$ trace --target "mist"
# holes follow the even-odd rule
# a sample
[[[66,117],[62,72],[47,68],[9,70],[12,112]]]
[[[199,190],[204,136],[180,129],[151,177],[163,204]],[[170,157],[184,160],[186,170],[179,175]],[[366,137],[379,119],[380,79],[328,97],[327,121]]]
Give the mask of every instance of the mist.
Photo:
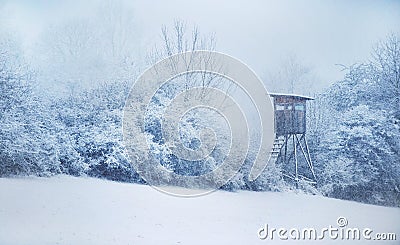
[[[309,75],[305,78],[316,91],[322,90],[330,84],[343,78],[342,65],[350,65],[369,58],[370,51],[376,42],[384,38],[390,33],[398,33],[400,20],[400,3],[396,1],[293,1],[215,1],[209,0],[192,2],[175,0],[169,1],[103,1],[99,0],[79,1],[72,0],[56,1],[41,1],[19,0],[0,3],[2,13],[0,28],[12,34],[19,42],[28,60],[36,61],[43,56],[45,43],[53,42],[52,37],[64,32],[62,28],[65,24],[73,22],[80,23],[91,22],[90,29],[104,30],[104,21],[119,22],[119,17],[129,19],[121,22],[121,30],[128,32],[124,38],[132,45],[125,51],[131,53],[137,65],[135,73],[146,68],[144,58],[149,50],[160,41],[160,30],[163,25],[172,25],[175,20],[179,19],[191,26],[197,26],[203,34],[215,34],[217,45],[216,50],[234,56],[249,65],[265,82],[268,88],[274,81],[290,59],[307,68]],[[107,20],[100,17],[107,15],[98,11],[104,9],[114,14],[115,19]],[[112,48],[105,43],[104,51]],[[50,29],[54,32],[49,36]]]

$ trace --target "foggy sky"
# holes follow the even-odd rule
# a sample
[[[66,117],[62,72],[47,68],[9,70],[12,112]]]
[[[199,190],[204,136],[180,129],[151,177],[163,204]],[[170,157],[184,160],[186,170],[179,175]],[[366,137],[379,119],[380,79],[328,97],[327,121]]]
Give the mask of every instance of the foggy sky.
[[[311,67],[320,85],[324,86],[343,77],[340,67],[334,64],[341,64],[348,65],[368,59],[371,49],[376,42],[382,39],[391,32],[400,33],[400,1],[291,1],[233,0],[219,1],[213,0],[191,1],[167,0],[151,1],[141,0],[131,1],[125,0],[124,4],[129,5],[138,27],[137,31],[144,45],[154,43],[159,36],[161,25],[171,25],[175,19],[185,20],[189,24],[196,24],[203,33],[214,32],[217,38],[217,50],[233,56],[245,62],[260,76],[265,78],[279,68],[285,58],[294,55],[304,64]],[[51,25],[72,19],[89,16],[94,8],[101,1],[95,0],[82,1],[78,0],[62,0],[58,1],[44,0],[0,0],[1,15],[0,20],[0,27],[7,28],[13,32],[22,39],[25,49],[29,50],[40,37],[41,32]]]

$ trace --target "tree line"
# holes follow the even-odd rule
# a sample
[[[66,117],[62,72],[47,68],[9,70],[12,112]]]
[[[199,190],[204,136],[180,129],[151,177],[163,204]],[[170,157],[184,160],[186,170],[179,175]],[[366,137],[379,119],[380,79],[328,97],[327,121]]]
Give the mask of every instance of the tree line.
[[[40,66],[27,66],[14,42],[5,40],[0,45],[0,177],[28,175],[49,176],[56,174],[66,174],[76,176],[90,176],[125,182],[145,183],[130,164],[123,142],[121,125],[124,104],[136,73],[132,71],[136,64],[133,57],[124,55],[123,49],[133,50],[123,39],[114,39],[112,52],[106,57],[114,57],[109,65],[104,63],[107,58],[96,60],[101,63],[93,63],[92,56],[80,55],[93,44],[87,44],[95,35],[80,35],[75,28],[66,28],[65,36],[57,36],[61,41],[53,42],[55,50]],[[400,206],[400,39],[393,33],[373,48],[370,61],[346,67],[345,77],[317,95],[315,101],[311,102],[308,115],[308,124],[311,154],[314,159],[318,182],[317,186],[303,185],[302,191],[321,194],[332,197],[382,205]],[[166,168],[181,174],[194,175],[211,170],[223,160],[223,147],[216,148],[209,159],[194,164],[177,159],[167,149],[160,133],[160,116],[147,117],[143,133],[150,139],[152,152]],[[182,22],[176,22],[172,29],[162,28],[162,44],[149,53],[149,63],[168,55],[194,49],[215,49],[214,37],[202,36],[196,27],[192,31]],[[283,171],[279,165],[269,166],[255,182],[249,182],[246,177],[251,160],[249,155],[244,166],[234,178],[222,188],[227,190],[286,191],[295,187],[281,175]],[[185,119],[183,131],[187,146],[194,149],[199,146],[195,138],[200,128],[197,113]],[[192,80],[186,77],[179,85],[166,87],[152,101],[155,114],[159,113],[159,107],[166,104],[174,89],[188,89]],[[66,84],[66,92],[61,96],[40,90],[38,83],[42,78],[49,82]],[[90,76],[90,70],[95,64],[107,66],[107,76]],[[200,76],[199,81],[205,86],[218,81],[211,77]],[[110,25],[113,32],[126,33],[118,27]],[[84,43],[67,37],[76,34],[76,39],[89,40]],[[43,64],[49,64],[50,69],[43,72]],[[96,86],[79,86],[82,81]],[[82,76],[74,68],[77,64]],[[61,64],[49,61],[62,60]],[[75,41],[66,44],[65,40]],[[188,183],[176,183],[184,186]],[[77,57],[84,60],[77,62]],[[68,68],[75,72],[68,73]]]

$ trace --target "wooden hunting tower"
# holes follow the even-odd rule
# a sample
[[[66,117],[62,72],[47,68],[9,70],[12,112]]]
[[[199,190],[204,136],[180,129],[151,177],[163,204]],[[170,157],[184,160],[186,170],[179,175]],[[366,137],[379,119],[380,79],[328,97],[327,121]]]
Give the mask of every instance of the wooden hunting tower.
[[[273,101],[275,117],[275,140],[271,154],[270,161],[277,162],[283,164],[284,176],[295,181],[297,187],[298,181],[301,180],[316,184],[316,179],[311,158],[310,156],[309,149],[306,139],[306,102],[314,98],[291,94],[281,94],[273,93],[269,95],[272,97]],[[300,165],[302,162],[304,166]]]

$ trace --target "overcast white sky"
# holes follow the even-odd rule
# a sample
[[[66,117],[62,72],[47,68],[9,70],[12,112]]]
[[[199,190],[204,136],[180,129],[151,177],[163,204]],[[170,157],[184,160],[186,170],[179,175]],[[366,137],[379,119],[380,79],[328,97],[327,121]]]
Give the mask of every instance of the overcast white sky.
[[[162,24],[171,24],[176,19],[186,20],[189,24],[196,23],[202,32],[215,32],[217,39],[217,50],[231,55],[244,61],[262,77],[276,69],[288,55],[294,55],[305,64],[311,66],[314,72],[322,84],[328,84],[333,81],[341,79],[343,75],[335,64],[343,64],[347,65],[367,59],[374,43],[385,37],[390,32],[400,33],[400,1],[389,0],[375,1],[323,1],[311,0],[307,1],[257,0],[229,0],[219,1],[213,0],[191,1],[178,0],[158,1],[139,0],[129,1],[124,2],[132,8],[126,8],[134,14],[140,35],[144,43],[152,43],[159,33]],[[2,26],[12,30],[22,38],[26,48],[29,48],[49,25],[78,17],[90,15],[91,11],[97,7],[99,0],[90,0],[86,1],[76,0],[12,0],[0,0],[0,4],[3,8],[0,19]]]

